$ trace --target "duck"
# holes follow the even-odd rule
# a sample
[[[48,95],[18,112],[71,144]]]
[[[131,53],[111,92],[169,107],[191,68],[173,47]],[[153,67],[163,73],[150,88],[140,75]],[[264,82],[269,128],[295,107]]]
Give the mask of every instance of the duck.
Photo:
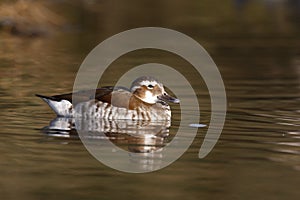
[[[133,81],[130,88],[119,86],[106,86],[93,90],[86,90],[51,96],[36,94],[37,97],[39,97],[48,104],[51,109],[55,112],[58,117],[81,117],[90,119],[99,118],[111,120],[125,119],[159,121],[163,120],[170,121],[171,117],[171,110],[168,103],[180,104],[180,100],[177,98],[169,95],[166,91],[162,83],[152,76],[142,76]]]

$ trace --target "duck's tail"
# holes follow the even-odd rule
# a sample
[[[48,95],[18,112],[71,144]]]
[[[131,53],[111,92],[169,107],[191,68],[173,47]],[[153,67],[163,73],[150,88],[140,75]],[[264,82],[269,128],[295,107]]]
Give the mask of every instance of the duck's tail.
[[[59,99],[53,96],[46,96],[38,94],[35,95],[38,97],[39,97],[49,105],[51,109],[53,109],[57,116],[68,117],[72,117],[73,115],[73,106],[71,102],[67,100],[61,99]]]

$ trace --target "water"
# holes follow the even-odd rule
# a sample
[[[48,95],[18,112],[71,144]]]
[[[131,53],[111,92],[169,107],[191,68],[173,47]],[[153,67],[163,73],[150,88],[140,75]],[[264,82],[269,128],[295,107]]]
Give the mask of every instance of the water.
[[[98,11],[86,16],[85,20],[80,21],[79,30],[71,28],[49,36],[33,38],[11,36],[2,32],[0,36],[0,66],[1,70],[0,93],[0,128],[1,173],[0,186],[1,199],[143,199],[201,199],[298,199],[300,194],[298,188],[300,177],[300,150],[299,113],[300,88],[299,15],[296,2],[290,1],[272,3],[265,1],[252,2],[242,1],[226,1],[221,5],[213,1],[208,1],[204,3],[192,2],[151,3],[151,7],[157,10],[154,15],[146,1],[134,2],[138,9],[121,2],[118,6],[108,3],[96,3]],[[129,174],[114,170],[100,163],[89,153],[77,137],[66,138],[49,136],[42,131],[56,115],[39,99],[34,96],[35,92],[47,95],[63,93],[71,91],[76,73],[83,59],[92,48],[111,35],[127,29],[141,26],[161,26],[181,31],[195,39],[206,48],[218,66],[223,78],[227,93],[228,109],[225,126],[218,142],[212,152],[203,159],[198,159],[198,152],[208,127],[199,127],[197,136],[187,152],[175,162],[162,170],[145,174]],[[132,52],[123,56],[114,62],[101,81],[101,86],[115,83],[125,70],[130,67],[149,62],[158,61],[181,70],[191,82],[197,92],[201,113],[200,124],[209,124],[210,116],[210,100],[205,84],[191,69],[188,63],[170,53],[150,50]],[[174,114],[170,132],[172,137],[164,142],[169,143],[179,124],[179,108],[172,105]],[[94,6],[70,7],[71,11],[85,14]],[[121,138],[115,143],[128,150],[128,140]],[[185,127],[187,132],[196,127]]]

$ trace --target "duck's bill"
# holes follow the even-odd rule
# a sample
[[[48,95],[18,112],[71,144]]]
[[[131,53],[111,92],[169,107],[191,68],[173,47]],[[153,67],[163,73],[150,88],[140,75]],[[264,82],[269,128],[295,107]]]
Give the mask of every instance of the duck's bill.
[[[159,98],[160,100],[169,102],[174,103],[180,103],[180,100],[169,95],[165,93],[164,95],[158,96],[158,100]]]

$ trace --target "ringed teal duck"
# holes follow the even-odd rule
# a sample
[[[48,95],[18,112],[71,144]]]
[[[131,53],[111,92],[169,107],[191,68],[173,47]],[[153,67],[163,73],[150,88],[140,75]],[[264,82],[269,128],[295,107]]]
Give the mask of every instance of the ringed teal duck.
[[[141,76],[134,81],[129,89],[122,87],[102,87],[95,90],[88,90],[52,96],[46,96],[37,94],[35,95],[41,98],[53,109],[57,116],[68,117],[81,116],[79,117],[94,118],[117,119],[149,120],[171,120],[171,112],[170,107],[166,102],[179,103],[179,99],[173,97],[167,94],[162,83],[158,82],[158,80],[153,77],[147,76]],[[75,95],[76,102],[72,102],[72,97]]]

